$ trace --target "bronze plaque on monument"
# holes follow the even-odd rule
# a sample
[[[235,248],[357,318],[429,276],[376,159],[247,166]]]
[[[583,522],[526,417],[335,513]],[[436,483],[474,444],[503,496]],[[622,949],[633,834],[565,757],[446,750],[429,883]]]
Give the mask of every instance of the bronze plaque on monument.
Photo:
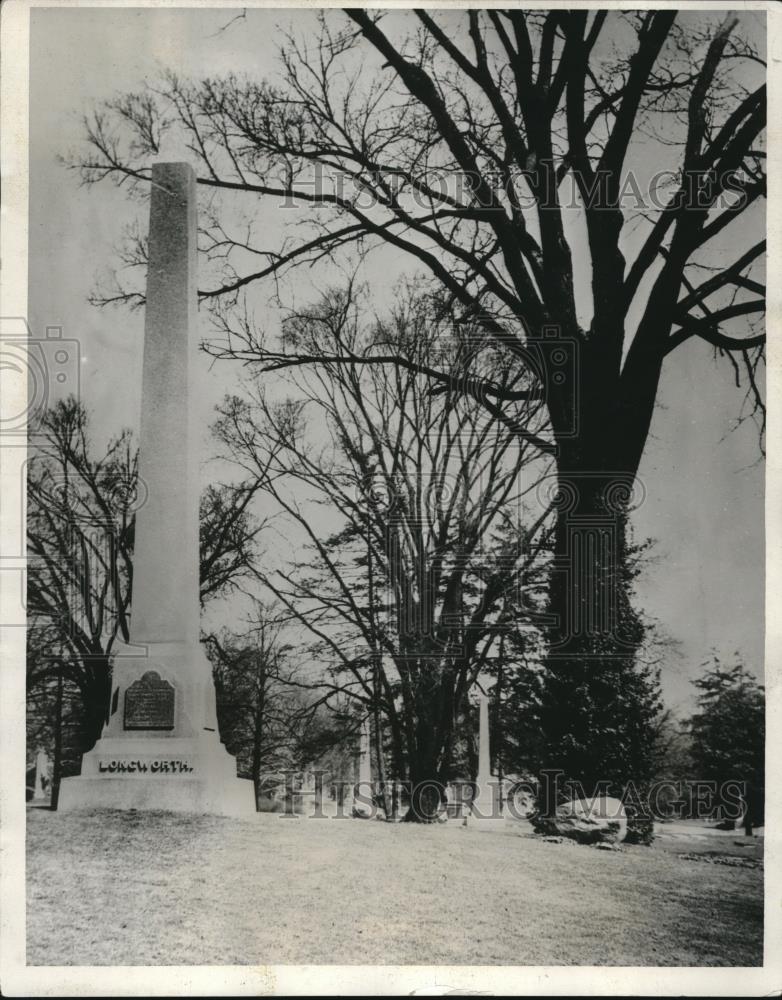
[[[157,672],[152,670],[146,672],[143,676],[128,687],[125,694],[124,715],[124,730],[170,730],[174,728],[174,687],[167,681],[162,679]]]

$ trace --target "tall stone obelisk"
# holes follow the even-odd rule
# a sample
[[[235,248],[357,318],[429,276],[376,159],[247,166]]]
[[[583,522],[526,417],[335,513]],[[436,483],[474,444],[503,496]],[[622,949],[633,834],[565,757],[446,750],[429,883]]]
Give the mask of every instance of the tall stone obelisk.
[[[237,778],[235,762],[219,741],[212,670],[199,641],[199,468],[193,406],[194,360],[197,347],[197,244],[195,175],[186,163],[163,163],[153,166],[144,344],[139,473],[146,500],[136,513],[131,610],[130,646],[119,649],[113,662],[112,696],[102,737],[82,761],[81,776],[61,782],[59,810],[95,806],[243,814],[255,811],[252,782]]]

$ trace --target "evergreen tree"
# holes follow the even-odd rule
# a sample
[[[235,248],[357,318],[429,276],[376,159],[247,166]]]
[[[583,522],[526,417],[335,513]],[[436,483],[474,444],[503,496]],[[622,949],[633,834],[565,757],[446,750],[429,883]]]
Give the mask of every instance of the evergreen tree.
[[[715,652],[711,661],[703,664],[705,672],[693,683],[699,692],[696,711],[687,721],[692,740],[691,754],[698,778],[716,782],[719,789],[729,782],[738,782],[746,786],[747,820],[753,825],[760,825],[763,821],[765,728],[765,701],[764,688],[741,661],[738,652],[733,667],[725,667]],[[727,798],[718,794],[718,803],[726,804]]]

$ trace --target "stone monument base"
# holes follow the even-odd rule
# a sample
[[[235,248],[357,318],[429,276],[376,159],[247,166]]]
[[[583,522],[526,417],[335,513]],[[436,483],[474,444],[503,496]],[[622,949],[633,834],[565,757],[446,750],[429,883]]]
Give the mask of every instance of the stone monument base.
[[[483,778],[479,777],[477,783],[477,793],[472,803],[468,818],[467,827],[482,832],[501,832],[507,827],[499,803],[499,785],[491,778]]]
[[[133,809],[207,813],[237,816],[253,815],[256,811],[252,781],[236,777],[235,760],[224,748],[216,734],[205,733],[196,737],[147,737],[142,740],[135,738],[107,737],[98,741],[93,749],[82,757],[82,775],[61,781],[58,808],[61,812],[95,808]]]

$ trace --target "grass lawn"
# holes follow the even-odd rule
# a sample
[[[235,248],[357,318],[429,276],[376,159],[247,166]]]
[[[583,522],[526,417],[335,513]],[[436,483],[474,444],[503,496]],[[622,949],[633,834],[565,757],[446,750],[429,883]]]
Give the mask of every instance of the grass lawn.
[[[31,965],[342,964],[673,965],[762,965],[762,869],[726,866],[681,856],[713,853],[713,838],[661,837],[654,847],[626,847],[621,853],[541,841],[528,835],[526,824],[509,825],[507,832],[482,834],[454,823],[433,827],[344,819],[294,819],[266,813],[244,820],[156,813],[113,812],[58,814],[36,808],[27,812],[27,963]],[[718,844],[728,853],[745,854],[730,835]]]

